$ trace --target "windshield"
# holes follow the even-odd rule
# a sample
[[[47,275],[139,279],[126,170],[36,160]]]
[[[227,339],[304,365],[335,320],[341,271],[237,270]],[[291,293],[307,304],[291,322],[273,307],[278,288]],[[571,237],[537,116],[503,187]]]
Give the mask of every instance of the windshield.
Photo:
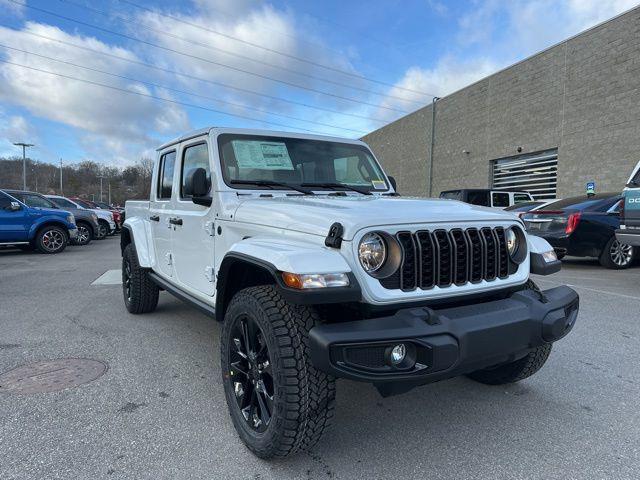
[[[74,201],[81,206],[87,209],[93,209],[94,207],[89,204],[81,199],[75,199]]]
[[[33,194],[29,194],[17,193],[13,195],[28,206],[34,208],[50,208],[55,209],[58,207],[49,200],[39,195]]]
[[[445,199],[452,199],[456,200],[460,198],[460,191],[447,191],[445,192],[441,192],[440,197],[440,198]]]
[[[55,197],[52,200],[55,204],[63,208],[69,208],[76,209],[77,207],[75,204],[68,200],[64,198]]]
[[[229,134],[219,135],[218,141],[223,175],[226,184],[248,189],[254,188],[261,189],[265,185],[242,185],[241,182],[259,182],[264,181],[295,185],[304,184],[314,190],[325,188],[334,189],[340,186],[318,185],[313,184],[339,184],[358,188],[367,191],[385,191],[389,189],[382,171],[367,148],[360,145],[316,140]]]

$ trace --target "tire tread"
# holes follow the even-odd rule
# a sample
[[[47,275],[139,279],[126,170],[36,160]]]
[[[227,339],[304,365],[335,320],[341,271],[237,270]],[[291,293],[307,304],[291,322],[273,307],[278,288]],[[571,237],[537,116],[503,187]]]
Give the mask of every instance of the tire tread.
[[[123,272],[124,270],[124,262],[129,261],[131,269],[131,302],[127,301],[123,277],[123,292],[126,307],[128,311],[133,314],[150,313],[156,309],[159,298],[159,288],[150,278],[147,270],[140,267],[135,249],[132,243],[125,247],[123,254]]]

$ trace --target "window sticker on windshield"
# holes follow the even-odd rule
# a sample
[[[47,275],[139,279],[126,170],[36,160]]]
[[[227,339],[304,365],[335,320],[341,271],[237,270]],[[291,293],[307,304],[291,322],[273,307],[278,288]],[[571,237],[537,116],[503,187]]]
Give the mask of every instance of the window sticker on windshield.
[[[386,182],[382,180],[372,180],[372,185],[375,190],[383,190],[387,189]]]
[[[281,142],[271,142],[251,140],[233,140],[232,144],[238,167],[243,168],[263,169],[272,170],[294,170],[294,168],[285,143]]]

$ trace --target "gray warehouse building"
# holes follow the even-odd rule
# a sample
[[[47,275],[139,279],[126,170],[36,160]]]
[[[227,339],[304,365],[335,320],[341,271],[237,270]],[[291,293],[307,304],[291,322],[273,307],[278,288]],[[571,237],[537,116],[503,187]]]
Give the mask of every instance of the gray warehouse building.
[[[406,195],[436,196],[443,190],[463,188],[525,189],[538,198],[564,198],[585,193],[587,182],[595,181],[597,192],[621,191],[632,168],[640,158],[640,6],[464,88],[396,121],[363,137],[373,150],[387,171],[397,179],[399,192]]]

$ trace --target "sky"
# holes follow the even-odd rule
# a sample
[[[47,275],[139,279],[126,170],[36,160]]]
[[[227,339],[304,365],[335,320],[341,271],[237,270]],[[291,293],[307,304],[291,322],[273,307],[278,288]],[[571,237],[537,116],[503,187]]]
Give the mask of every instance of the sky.
[[[155,147],[189,130],[213,125],[316,133],[355,139],[431,102],[434,95],[442,97],[639,4],[631,0],[485,0],[459,1],[429,0],[310,1],[259,0],[103,0],[0,0],[0,156],[22,155],[13,142],[33,143],[29,156],[40,161],[74,163],[87,160],[121,168],[153,154]]]

